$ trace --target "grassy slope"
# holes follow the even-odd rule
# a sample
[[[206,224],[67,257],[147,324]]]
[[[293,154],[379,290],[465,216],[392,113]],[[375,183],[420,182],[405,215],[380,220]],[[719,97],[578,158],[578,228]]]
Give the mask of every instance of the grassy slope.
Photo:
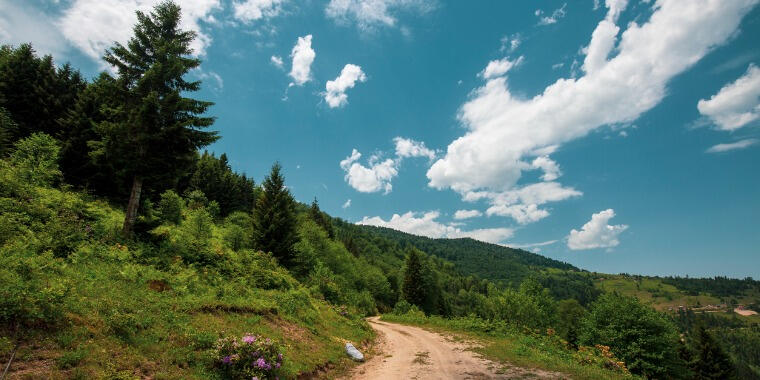
[[[349,316],[344,317],[325,302],[314,298],[283,270],[262,254],[256,253],[250,265],[258,265],[266,276],[282,279],[282,284],[265,288],[248,288],[246,283],[204,268],[177,263],[163,270],[144,263],[145,248],[139,242],[120,242],[116,236],[123,214],[102,201],[84,200],[79,194],[49,189],[37,189],[32,202],[59,204],[71,203],[85,207],[94,218],[95,230],[104,231],[102,236],[84,241],[66,259],[49,256],[49,267],[57,267],[55,275],[46,280],[49,288],[64,289],[66,295],[62,304],[56,306],[66,312],[56,325],[35,330],[25,329],[16,334],[10,328],[0,329],[0,362],[7,363],[15,342],[21,342],[10,372],[10,378],[135,378],[139,377],[200,379],[213,378],[213,346],[217,339],[226,336],[240,336],[247,332],[264,335],[281,343],[286,360],[282,370],[286,378],[317,370],[327,363],[339,367],[347,365],[343,348],[343,341],[358,343],[372,339],[373,332],[361,318]],[[219,227],[214,226],[214,235],[220,234]],[[32,274],[45,277],[46,271]]]
[[[590,356],[582,356],[573,350],[569,350],[557,344],[557,340],[553,340],[545,336],[527,334],[517,331],[483,332],[469,324],[466,319],[458,321],[452,321],[437,317],[422,317],[408,314],[404,315],[384,314],[381,320],[418,326],[437,332],[453,336],[457,339],[462,339],[479,343],[473,350],[489,359],[508,366],[516,366],[526,368],[535,368],[547,371],[563,373],[574,379],[632,379],[639,378],[630,374],[603,368],[596,364],[582,364],[580,359]]]

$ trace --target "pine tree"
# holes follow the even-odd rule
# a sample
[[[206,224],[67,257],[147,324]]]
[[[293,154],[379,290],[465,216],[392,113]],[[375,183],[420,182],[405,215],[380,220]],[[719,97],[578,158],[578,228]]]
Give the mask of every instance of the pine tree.
[[[253,212],[254,234],[253,238],[255,247],[263,252],[271,252],[283,266],[291,267],[294,259],[294,245],[298,239],[296,228],[296,220],[294,207],[295,201],[284,183],[284,178],[281,173],[281,167],[279,163],[275,163],[272,167],[270,173],[262,183],[263,191],[258,198]]]
[[[330,239],[335,239],[335,233],[332,225],[330,221],[327,216],[323,213],[319,207],[316,196],[313,201],[309,210],[309,217],[318,225],[325,230],[327,234]]]
[[[186,93],[199,90],[200,81],[187,82],[183,76],[201,64],[199,59],[190,57],[192,50],[189,45],[196,36],[196,32],[179,30],[181,13],[180,6],[168,1],[157,5],[149,15],[137,11],[138,21],[134,28],[134,35],[125,47],[117,42],[104,56],[104,60],[118,70],[117,81],[121,103],[115,111],[121,115],[118,121],[101,123],[98,128],[103,138],[95,155],[109,155],[108,159],[118,161],[114,166],[120,168],[125,176],[133,180],[123,227],[124,235],[130,235],[137,215],[143,184],[147,180],[156,187],[173,187],[178,179],[192,168],[198,149],[215,141],[218,137],[216,132],[201,131],[213,123],[214,118],[201,116],[213,103],[182,97]]]
[[[734,368],[729,357],[720,345],[714,339],[704,326],[699,325],[696,332],[695,351],[694,359],[691,364],[695,379],[729,379],[735,377]]]
[[[404,273],[404,277],[402,287],[403,298],[408,302],[421,308],[424,308],[427,298],[427,293],[425,284],[425,280],[423,264],[421,254],[417,249],[411,248],[408,251]]]

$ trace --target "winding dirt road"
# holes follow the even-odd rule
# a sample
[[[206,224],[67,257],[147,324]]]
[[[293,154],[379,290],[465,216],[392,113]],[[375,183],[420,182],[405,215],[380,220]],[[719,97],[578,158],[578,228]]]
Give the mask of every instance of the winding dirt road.
[[[503,379],[526,378],[563,378],[562,374],[548,372],[535,369],[527,369],[502,365],[482,358],[468,350],[471,344],[449,340],[443,336],[420,328],[380,321],[377,316],[367,320],[378,333],[378,344],[375,355],[367,361],[353,370],[346,379],[380,379],[384,380],[393,379]]]

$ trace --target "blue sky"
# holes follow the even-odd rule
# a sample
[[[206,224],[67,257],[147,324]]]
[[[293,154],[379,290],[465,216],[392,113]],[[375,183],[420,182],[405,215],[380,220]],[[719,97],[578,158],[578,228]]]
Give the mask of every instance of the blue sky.
[[[760,121],[760,8],[757,0],[565,1],[506,2],[502,1],[365,0],[200,0],[183,2],[184,26],[200,33],[195,47],[204,64],[193,75],[205,81],[197,97],[217,102],[211,111],[223,138],[209,149],[227,153],[235,169],[261,180],[276,159],[283,164],[287,182],[297,199],[308,203],[315,195],[326,212],[353,222],[382,225],[432,237],[470,237],[527,249],[589,270],[664,275],[760,277]],[[41,53],[53,53],[58,62],[70,61],[89,78],[106,68],[98,57],[112,41],[129,38],[134,9],[149,9],[155,0],[0,1],[0,42],[16,44],[30,40]]]

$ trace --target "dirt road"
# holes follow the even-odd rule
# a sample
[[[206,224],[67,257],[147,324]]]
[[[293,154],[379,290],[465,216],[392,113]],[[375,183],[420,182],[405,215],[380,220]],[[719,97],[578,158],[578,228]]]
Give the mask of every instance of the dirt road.
[[[540,370],[506,366],[483,359],[466,349],[470,346],[466,343],[453,341],[435,333],[419,328],[380,321],[375,317],[368,320],[371,325],[380,335],[375,355],[365,363],[355,368],[347,379],[380,379],[384,380],[393,379],[503,379],[526,378],[563,378],[562,374],[548,372]]]

